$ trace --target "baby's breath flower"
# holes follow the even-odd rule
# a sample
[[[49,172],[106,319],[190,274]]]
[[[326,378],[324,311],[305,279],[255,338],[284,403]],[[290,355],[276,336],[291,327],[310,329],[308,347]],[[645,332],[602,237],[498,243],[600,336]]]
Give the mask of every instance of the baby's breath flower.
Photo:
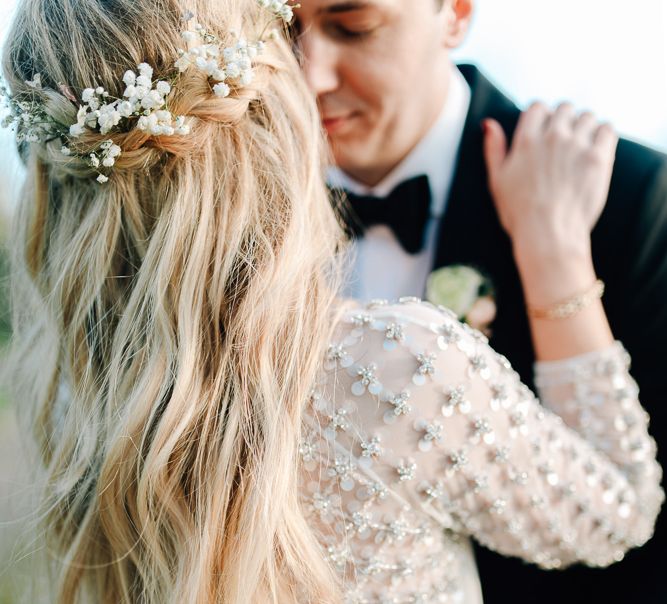
[[[137,67],[141,76],[143,76],[149,79],[149,80],[152,78],[153,74],[153,69],[149,64],[145,63],[140,63]]]
[[[126,71],[123,77],[123,81],[126,86],[134,85],[136,81],[136,75],[133,71],[129,70],[127,71]]]
[[[69,132],[72,137],[77,137],[83,135],[85,131],[85,129],[82,124],[78,123],[70,126]]]
[[[154,68],[146,62],[137,65],[136,70],[126,70],[122,77],[124,91],[121,98],[113,98],[103,86],[92,86],[84,88],[78,100],[71,86],[58,82],[58,91],[70,102],[79,104],[75,124],[58,123],[46,111],[39,93],[42,89],[41,74],[36,74],[25,84],[34,91],[24,92],[18,100],[12,96],[4,83],[0,78],[0,102],[9,110],[0,125],[15,128],[17,142],[38,143],[60,138],[62,155],[77,157],[96,170],[113,167],[122,152],[121,147],[109,139],[103,141],[94,152],[84,151],[78,152],[71,144],[73,139],[83,136],[88,132],[98,132],[105,135],[115,130],[129,131],[134,127],[153,136],[189,135],[191,126],[185,123],[185,116],[174,116],[167,108],[167,98],[172,91],[174,80],[153,80]],[[180,74],[193,67],[203,72],[211,81],[213,94],[218,97],[228,97],[235,88],[249,85],[254,79],[253,62],[266,46],[264,40],[249,42],[238,31],[228,31],[234,43],[226,45],[197,22],[190,24],[182,34],[186,49],[179,49],[174,66]],[[297,5],[289,4],[290,0],[257,0],[260,6],[269,10],[275,17],[290,22]],[[194,14],[188,10],[183,16],[184,22],[189,23],[194,19]],[[98,171],[97,182],[106,183],[110,177]]]
[[[0,77],[0,98],[3,107],[8,112],[0,124],[4,127],[14,128],[17,142],[40,143],[57,136],[58,132],[58,125],[52,117],[44,110],[39,93],[42,89],[41,74],[35,74],[32,80],[24,83],[35,92],[23,94],[21,100],[13,97],[4,81]]]
[[[121,113],[117,110],[115,106],[109,105],[105,105],[101,108],[97,119],[101,134],[106,134],[119,124],[122,117]]]
[[[141,130],[147,131],[150,134],[156,136],[167,136],[175,134],[175,129],[173,125],[173,116],[169,111],[159,110],[148,115],[141,116],[136,126]]]
[[[42,87],[41,78],[41,74],[38,73],[33,76],[33,80],[31,81],[27,81],[25,82],[29,87],[34,88],[40,90]]]
[[[257,0],[258,4],[262,7],[267,9],[274,13],[275,16],[282,19],[289,24],[293,18],[293,9],[298,7],[298,5],[294,5],[292,6],[288,4],[288,0]]]
[[[131,116],[134,110],[133,105],[128,101],[126,100],[121,102],[118,106],[118,113],[123,117],[127,117]]]
[[[89,103],[93,99],[95,94],[95,90],[92,88],[85,88],[82,93],[81,98],[84,103]]]
[[[241,74],[241,69],[239,65],[235,61],[230,61],[226,66],[226,70],[227,77],[232,78],[238,78]]]
[[[218,84],[214,85],[213,90],[215,94],[220,97],[227,97],[230,93],[230,87],[223,82],[219,82]]]
[[[190,31],[186,31],[182,32],[182,38],[189,44],[193,44],[197,41],[199,40],[199,36],[194,32]]]
[[[150,77],[146,75],[139,75],[136,79],[136,86],[138,87],[142,87],[148,90],[150,90],[152,86],[152,82]]]
[[[231,83],[242,86],[246,86],[252,82],[254,75],[252,67],[252,61],[263,50],[263,44],[258,43],[249,43],[243,36],[238,36],[235,44],[223,47],[221,42],[212,34],[196,23],[193,31],[182,32],[183,39],[188,43],[188,50],[179,49],[179,57],[175,63],[175,67],[182,72],[194,67],[206,74],[213,82],[213,91],[216,96],[225,97],[231,93]]]

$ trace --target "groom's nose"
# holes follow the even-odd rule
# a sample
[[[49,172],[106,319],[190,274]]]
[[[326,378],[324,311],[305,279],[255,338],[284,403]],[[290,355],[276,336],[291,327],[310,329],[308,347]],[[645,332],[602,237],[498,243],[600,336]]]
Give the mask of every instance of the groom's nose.
[[[340,85],[340,78],[338,68],[338,53],[335,46],[322,37],[311,31],[303,34],[300,39],[300,44],[304,61],[303,69],[306,80],[312,92],[318,97],[336,90]]]

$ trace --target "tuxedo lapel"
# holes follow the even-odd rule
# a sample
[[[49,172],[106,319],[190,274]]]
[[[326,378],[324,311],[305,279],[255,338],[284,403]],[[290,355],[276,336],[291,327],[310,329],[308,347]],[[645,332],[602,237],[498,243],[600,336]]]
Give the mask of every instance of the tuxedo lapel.
[[[664,156],[622,138],[619,142],[609,198],[591,238],[596,273],[608,285],[603,301],[612,331],[626,346],[633,359],[633,371],[642,391],[642,401],[651,415],[652,430],[659,444],[665,444],[664,383],[667,282],[667,203],[667,161]],[[435,267],[457,263],[473,265],[488,274],[494,284],[498,314],[492,326],[491,346],[507,356],[525,383],[532,385],[533,350],[522,291],[509,240],[499,223],[488,187],[483,155],[481,121],[488,116],[498,120],[511,139],[520,115],[520,111],[472,66],[460,66],[461,71],[471,87],[471,103],[464,130],[455,176],[440,227]],[[645,546],[628,554],[623,562],[603,571],[597,569],[573,568],[564,573],[545,572],[476,546],[476,555],[485,601],[491,604],[505,604],[511,586],[511,600],[520,604],[539,601],[545,604],[590,602],[658,604],[666,602],[663,570],[667,537],[664,521],[659,520],[654,538]],[[667,468],[666,461],[659,445],[659,461]]]
[[[516,126],[520,113],[517,107],[486,79],[475,67],[464,65],[459,67],[471,89],[471,102],[464,129],[455,174],[445,212],[441,222],[434,264],[434,268],[454,264],[465,264],[473,266],[490,277],[494,287],[498,314],[492,326],[492,346],[508,357],[526,383],[532,384],[532,347],[519,278],[512,254],[510,239],[500,225],[488,187],[483,148],[482,120],[489,117],[498,120],[510,138]]]
[[[487,183],[487,176],[482,146],[483,138],[481,123],[484,118],[491,117],[499,121],[508,133],[513,132],[519,115],[518,109],[473,66],[461,65],[460,69],[471,89],[471,102],[465,124],[456,167],[445,214],[442,221],[434,268],[460,261],[464,257],[469,260],[474,258],[485,264],[492,261],[497,251],[496,244],[503,242],[507,246],[509,242],[498,221]],[[481,235],[493,237],[493,241],[483,242]]]

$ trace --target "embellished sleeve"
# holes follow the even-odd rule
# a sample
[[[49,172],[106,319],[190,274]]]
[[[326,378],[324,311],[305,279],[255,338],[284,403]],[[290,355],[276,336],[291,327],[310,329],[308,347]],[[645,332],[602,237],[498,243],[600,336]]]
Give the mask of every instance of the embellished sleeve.
[[[546,568],[559,568],[578,562],[601,567],[621,559],[626,551],[649,540],[664,496],[660,486],[661,469],[655,458],[656,447],[647,430],[648,416],[638,401],[637,387],[628,372],[628,357],[621,345],[564,362],[536,364],[536,376],[544,406],[521,381],[506,359],[493,351],[481,334],[458,322],[451,312],[409,299],[393,305],[380,303],[347,314],[327,358],[327,377],[318,396],[334,402],[331,408],[322,407],[324,433],[339,449],[350,451],[352,462],[408,503],[455,532],[467,534],[498,552],[523,558]]]

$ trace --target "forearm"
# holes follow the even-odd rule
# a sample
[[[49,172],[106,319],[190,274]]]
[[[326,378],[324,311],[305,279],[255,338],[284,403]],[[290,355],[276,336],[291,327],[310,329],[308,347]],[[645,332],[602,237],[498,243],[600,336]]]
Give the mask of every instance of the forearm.
[[[594,284],[596,277],[591,255],[589,242],[578,244],[571,238],[566,242],[536,234],[514,241],[514,253],[521,278],[527,306],[543,308],[551,306],[587,290]],[[614,340],[602,303],[597,299],[570,317],[559,319],[536,318],[529,315],[532,336],[537,360],[546,361],[568,358],[610,346]]]

